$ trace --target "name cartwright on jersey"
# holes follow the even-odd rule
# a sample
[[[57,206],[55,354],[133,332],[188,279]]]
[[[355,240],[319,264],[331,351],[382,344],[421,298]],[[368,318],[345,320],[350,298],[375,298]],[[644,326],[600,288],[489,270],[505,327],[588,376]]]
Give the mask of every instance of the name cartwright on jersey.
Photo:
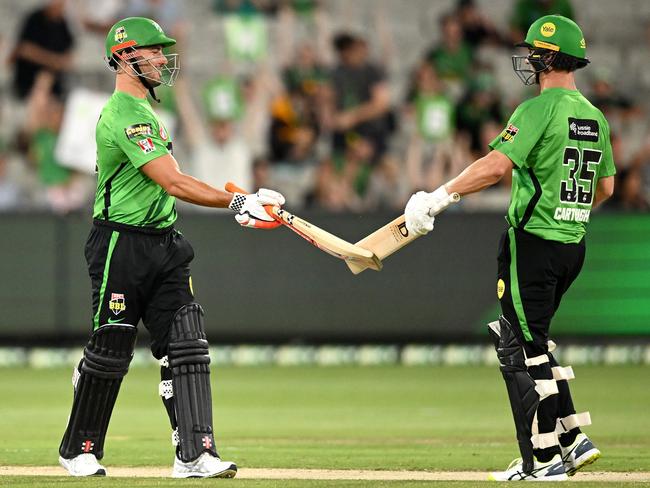
[[[554,214],[554,220],[576,222],[588,223],[590,215],[590,210],[586,209],[573,208],[565,207],[556,207]]]

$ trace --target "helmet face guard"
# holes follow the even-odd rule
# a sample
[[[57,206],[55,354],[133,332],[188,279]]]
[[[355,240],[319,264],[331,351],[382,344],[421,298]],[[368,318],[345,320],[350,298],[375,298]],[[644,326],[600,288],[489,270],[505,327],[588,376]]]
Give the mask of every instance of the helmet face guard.
[[[511,56],[513,69],[522,82],[527,86],[539,83],[539,74],[550,68],[557,53],[544,49],[539,49],[537,50],[531,50],[528,55],[515,55]]]
[[[147,88],[153,88],[160,85],[173,86],[180,70],[180,62],[178,53],[168,54],[162,54],[158,56],[143,57],[139,51],[133,48],[130,48],[113,54],[113,60],[108,61],[109,69],[116,71],[120,68],[116,64],[121,64],[123,69],[130,75],[139,78]],[[168,61],[164,64],[159,66],[154,65],[152,62],[160,57],[164,57]]]

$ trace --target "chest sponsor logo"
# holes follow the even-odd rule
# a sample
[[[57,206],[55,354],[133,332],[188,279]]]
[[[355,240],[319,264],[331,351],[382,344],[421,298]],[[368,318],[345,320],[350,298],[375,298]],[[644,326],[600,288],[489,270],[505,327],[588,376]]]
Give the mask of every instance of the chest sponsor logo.
[[[148,123],[138,123],[140,124],[135,124],[125,128],[124,130],[126,135],[129,140],[140,137],[153,135],[152,126]]]
[[[147,154],[152,152],[155,150],[155,146],[151,138],[148,138],[137,141],[138,146],[139,146],[143,153]]]
[[[569,131],[569,139],[572,140],[598,142],[599,136],[599,128],[598,121],[589,119],[577,119],[569,117],[568,119]]]
[[[111,299],[109,302],[109,308],[116,316],[122,312],[126,309],[125,298],[124,294],[118,293],[111,293]]]
[[[515,126],[513,124],[509,124],[502,134],[501,138],[501,142],[512,142],[519,131],[519,129]]]

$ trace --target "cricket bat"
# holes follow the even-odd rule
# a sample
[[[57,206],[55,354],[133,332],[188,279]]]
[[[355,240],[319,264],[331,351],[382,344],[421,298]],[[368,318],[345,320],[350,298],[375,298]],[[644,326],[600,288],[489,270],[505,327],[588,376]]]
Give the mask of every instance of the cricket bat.
[[[369,268],[378,271],[383,267],[381,262],[374,253],[360,246],[348,242],[332,234],[281,208],[273,206],[265,206],[266,210],[272,217],[315,246],[325,252],[337,258],[344,260],[349,266],[352,265],[361,269],[365,269]],[[226,184],[225,189],[230,192],[249,193],[230,182]]]
[[[392,221],[356,243],[356,245],[364,248],[372,252],[381,261],[419,237],[419,235],[411,235],[406,227],[405,216],[401,215]],[[440,209],[430,216],[436,215],[453,203],[460,201],[460,194],[453,192],[449,197],[442,205]],[[359,274],[367,268],[359,263],[346,262],[353,274]]]

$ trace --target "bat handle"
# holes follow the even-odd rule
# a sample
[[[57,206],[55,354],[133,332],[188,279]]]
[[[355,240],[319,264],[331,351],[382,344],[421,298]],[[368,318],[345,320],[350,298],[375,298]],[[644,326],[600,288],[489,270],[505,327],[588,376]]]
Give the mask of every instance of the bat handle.
[[[238,192],[236,193],[242,193],[246,194],[249,193],[236,185],[235,183],[231,182],[227,182],[225,186],[225,190],[232,193]]]
[[[452,192],[454,193],[450,194],[448,198],[444,201],[442,203],[438,210],[434,212],[432,208],[429,212],[429,216],[433,217],[434,216],[441,212],[453,203],[457,203],[460,199],[461,198],[458,192]]]
[[[233,193],[237,192],[238,193],[248,194],[249,192],[241,188],[232,182],[227,182],[225,186],[225,190],[229,192]],[[264,207],[268,215],[274,219],[280,221],[280,217],[276,213],[276,208],[271,205],[265,205]]]

